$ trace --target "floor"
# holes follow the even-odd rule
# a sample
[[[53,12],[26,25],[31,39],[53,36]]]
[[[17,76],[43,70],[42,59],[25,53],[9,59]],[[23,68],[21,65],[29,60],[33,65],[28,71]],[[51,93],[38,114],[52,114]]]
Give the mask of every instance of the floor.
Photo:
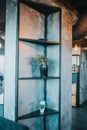
[[[73,106],[72,111],[72,130],[87,130],[87,103],[83,105],[79,108],[74,108]]]

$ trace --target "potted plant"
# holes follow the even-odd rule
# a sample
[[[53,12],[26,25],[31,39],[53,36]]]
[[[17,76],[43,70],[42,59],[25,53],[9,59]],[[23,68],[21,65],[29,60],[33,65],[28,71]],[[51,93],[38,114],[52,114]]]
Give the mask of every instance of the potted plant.
[[[39,109],[41,114],[43,114],[45,110],[46,104],[44,100],[42,100],[41,102],[40,100]]]
[[[47,60],[48,60],[46,56],[44,55],[37,55],[36,57],[32,57],[30,61],[29,60],[29,64],[33,65],[31,66],[37,66],[38,65],[40,69],[40,73],[41,77],[47,77],[48,73],[48,69]],[[34,67],[34,68],[35,68],[36,67]]]
[[[39,66],[40,70],[41,77],[47,77],[48,75],[48,69],[47,60],[48,60],[46,56],[44,55],[39,55],[36,57],[36,61]]]

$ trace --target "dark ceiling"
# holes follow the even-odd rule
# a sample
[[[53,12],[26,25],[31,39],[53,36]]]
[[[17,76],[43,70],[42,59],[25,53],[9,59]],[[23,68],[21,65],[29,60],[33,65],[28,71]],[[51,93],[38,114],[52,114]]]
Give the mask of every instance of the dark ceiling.
[[[87,36],[87,0],[54,0],[57,1],[61,1],[62,2],[72,10],[75,9],[78,11],[79,20],[77,22],[75,26],[73,26],[73,40],[77,40],[85,36]],[[5,28],[5,13],[6,7],[5,9],[6,2],[5,1],[7,0],[0,0],[0,31],[3,31]],[[28,2],[30,1],[26,0],[24,1]],[[21,1],[23,0],[19,0]]]
[[[73,46],[74,44],[78,44],[78,45],[83,47],[87,47],[87,0],[61,0],[62,2],[66,4],[69,8],[74,9],[76,9],[78,12],[78,16],[79,18],[75,25],[73,27],[73,32],[72,30],[73,34]]]
[[[5,7],[6,3],[5,5],[5,0],[0,0],[0,31],[4,30],[5,24],[5,13],[6,7],[5,9],[6,5]]]
[[[81,12],[82,12],[83,9],[84,11],[84,7],[86,10],[87,6],[87,0],[60,0],[67,4],[67,6],[68,6],[72,9],[76,9]]]

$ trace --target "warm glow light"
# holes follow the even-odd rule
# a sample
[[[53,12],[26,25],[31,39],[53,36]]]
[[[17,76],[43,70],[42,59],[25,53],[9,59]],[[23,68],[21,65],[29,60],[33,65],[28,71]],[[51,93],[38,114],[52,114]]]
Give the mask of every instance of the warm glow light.
[[[86,39],[87,39],[87,36],[83,37]]]
[[[5,40],[5,35],[2,35],[1,38]]]
[[[2,43],[0,43],[0,49],[2,47]]]
[[[77,44],[75,44],[75,50],[79,49],[78,48]]]

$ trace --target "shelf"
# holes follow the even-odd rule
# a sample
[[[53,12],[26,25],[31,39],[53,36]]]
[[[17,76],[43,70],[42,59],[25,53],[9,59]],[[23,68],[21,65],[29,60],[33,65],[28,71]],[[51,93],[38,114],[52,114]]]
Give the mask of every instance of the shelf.
[[[32,80],[45,79],[59,79],[61,77],[21,77],[17,79],[20,80]]]
[[[23,105],[22,106],[21,102],[25,103],[25,101],[23,97],[26,96],[30,98],[27,98],[26,99],[26,104],[27,102],[30,107],[32,105],[31,102],[32,98],[35,97],[35,99],[34,103],[39,101],[38,100],[40,99],[40,95],[43,95],[43,100],[47,101],[47,105],[48,104],[51,102],[51,105],[55,105],[55,107],[59,107],[60,109],[60,102],[61,96],[59,92],[60,92],[61,88],[60,66],[59,61],[61,58],[61,54],[60,56],[61,50],[61,29],[60,23],[61,25],[61,10],[57,7],[44,4],[43,4],[40,2],[34,2],[30,0],[19,0],[19,2],[23,3],[29,10],[28,9],[27,15],[29,18],[30,19],[28,23],[30,23],[30,26],[28,30],[25,31],[30,32],[30,36],[32,30],[33,37],[21,37],[21,36],[18,38],[19,44],[22,44],[24,48],[23,47],[23,51],[21,47],[19,49],[19,64],[18,66],[20,71],[21,71],[23,66],[21,66],[23,60],[27,57],[32,56],[32,54],[35,56],[40,53],[42,53],[53,61],[54,61],[54,65],[55,69],[54,71],[58,71],[60,73],[56,75],[56,73],[54,72],[48,73],[47,77],[41,77],[41,74],[40,76],[39,71],[35,76],[34,73],[31,75],[28,74],[27,76],[26,72],[29,70],[24,70],[25,74],[22,75],[21,76],[19,72],[18,75],[17,80],[19,91],[22,94],[18,95],[18,96],[20,100],[18,106],[18,113],[22,112],[22,114],[21,115],[17,115],[17,120],[25,120],[26,124],[30,126],[30,123],[32,122],[26,122],[26,118],[27,119],[31,120],[34,125],[36,125],[36,129],[38,130],[38,122],[40,123],[39,127],[40,129],[42,128],[41,123],[43,123],[43,130],[46,130],[46,126],[47,118],[48,116],[50,118],[48,124],[50,121],[50,125],[48,127],[50,130],[53,119],[52,121],[50,117],[50,116],[54,117],[55,116],[54,120],[55,120],[56,125],[53,126],[53,129],[56,129],[58,127],[60,119],[60,110],[55,110],[51,108],[53,107],[48,108],[46,107],[45,111],[42,115],[40,112],[39,108],[31,110],[32,111],[26,111],[24,114],[23,112],[26,108],[26,106],[27,104]],[[54,93],[52,93],[55,89],[55,97],[56,101],[53,100]],[[32,74],[32,71],[36,72],[33,70],[31,65],[29,69]],[[44,120],[42,122],[38,119],[41,118]],[[35,122],[33,121],[34,117],[37,122]],[[27,21],[24,26],[24,27],[27,26]],[[23,58],[21,58],[21,53],[23,54]],[[34,31],[33,25],[36,27]],[[23,90],[23,87],[25,87],[25,92]],[[26,65],[26,61],[24,61],[25,66]],[[33,96],[31,97],[31,92]],[[50,101],[48,101],[48,97],[50,100]],[[40,33],[39,37],[38,34],[38,33]],[[36,19],[36,15],[37,13],[37,17]],[[20,25],[21,27],[21,23],[19,23]],[[38,27],[37,29],[37,25],[38,23]],[[54,55],[52,58],[52,54]],[[33,19],[30,18],[33,17]],[[28,93],[25,93],[27,92],[28,90]],[[25,12],[26,13],[27,9]],[[29,17],[28,15],[29,12]],[[38,20],[41,19],[40,21]],[[24,31],[23,34],[24,36]],[[38,69],[40,68],[35,68]],[[33,87],[32,85],[33,82]],[[32,90],[33,88],[33,92]]]
[[[21,120],[31,118],[43,116],[54,114],[59,114],[59,112],[51,109],[46,108],[44,114],[40,114],[40,111],[38,110],[25,115],[23,115],[19,117],[18,116],[18,120]]]
[[[52,41],[39,40],[29,39],[23,38],[19,38],[19,41],[25,42],[29,42],[35,44],[46,46],[53,45],[60,45],[60,42],[52,42],[54,41],[50,42]]]
[[[50,15],[48,14],[54,13],[60,10],[58,7],[49,6],[44,4],[39,3],[30,1],[28,0],[21,0],[19,1],[25,4],[33,9],[34,9],[41,13],[45,15]]]

